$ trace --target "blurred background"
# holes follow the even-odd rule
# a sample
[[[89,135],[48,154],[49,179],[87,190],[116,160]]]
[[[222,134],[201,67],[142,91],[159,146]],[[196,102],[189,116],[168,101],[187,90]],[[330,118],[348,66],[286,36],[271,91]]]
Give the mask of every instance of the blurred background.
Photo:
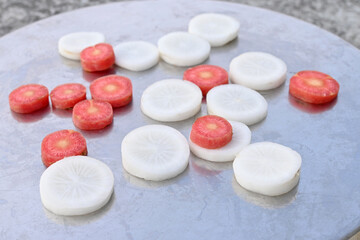
[[[234,2],[269,9],[295,17],[316,25],[333,33],[360,49],[360,0],[269,0],[224,0],[222,1]],[[31,0],[27,1],[21,0],[0,0],[0,37],[19,28],[31,23],[50,16],[64,12],[88,6],[92,6],[110,2],[118,2],[114,0]]]

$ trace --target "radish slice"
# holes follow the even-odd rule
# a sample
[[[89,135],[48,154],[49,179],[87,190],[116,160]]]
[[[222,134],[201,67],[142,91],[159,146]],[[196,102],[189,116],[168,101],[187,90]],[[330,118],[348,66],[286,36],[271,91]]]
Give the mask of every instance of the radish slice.
[[[76,131],[72,130],[60,130],[47,135],[43,140],[41,146],[41,157],[43,162],[46,167],[48,167],[55,162],[62,159],[66,157],[78,155],[87,155],[87,146],[86,141],[82,134]]]
[[[132,131],[124,137],[121,147],[122,155],[122,161],[124,169],[131,174],[147,180],[160,181],[174,177],[180,174],[186,169],[190,152],[188,144],[185,137],[180,132],[173,128],[162,125],[149,125],[140,127]]]
[[[281,195],[289,191],[296,186],[299,180],[301,163],[302,162],[301,157],[297,152],[285,146],[270,142],[261,142],[257,143],[251,144],[242,149],[235,159],[233,165],[236,181],[243,187],[251,191],[270,196],[274,196]]]
[[[69,157],[55,163],[45,170],[40,179],[40,192],[41,200],[45,208],[58,215],[64,215],[68,216],[75,215],[84,215],[96,211],[105,205],[109,200],[113,192],[114,180],[113,173],[107,165],[96,159],[84,156],[75,156],[73,157]]]
[[[286,79],[287,66],[282,60],[270,54],[261,52],[249,52],[242,54],[232,60],[230,64],[230,78],[232,82],[238,84],[246,86],[255,90],[267,90],[279,87]]]
[[[173,65],[180,66],[191,66],[196,65],[204,61],[209,57],[210,51],[210,44],[206,41],[201,38],[186,32],[174,32],[166,35],[159,39],[158,44],[158,48],[160,52],[161,58],[166,62]]]
[[[223,117],[228,120],[239,121],[247,125],[251,125],[256,123],[260,121],[266,117],[268,105],[266,101],[262,95],[255,91],[240,85],[231,84],[229,85],[221,85],[214,88],[209,91],[206,97],[208,114],[217,115]]]
[[[96,32],[74,32],[76,33],[71,33],[64,36],[60,38],[58,44],[58,48],[60,55],[61,55],[66,58],[74,60],[80,60],[80,55],[81,51],[88,47],[95,45],[99,43],[105,42],[105,37],[102,33]]]
[[[177,79],[167,79],[156,82],[148,87],[143,93],[141,99],[141,109],[143,113],[154,120],[166,122],[179,121],[189,118],[195,115],[201,109],[202,93],[199,87],[190,82]]]
[[[233,161],[238,153],[247,145],[251,142],[251,132],[249,128],[245,124],[238,122],[230,121],[233,131],[232,140],[226,145],[220,148],[216,149],[207,149],[202,147],[192,142],[189,138],[189,145],[192,153],[198,157],[209,161],[216,162],[222,162]]]
[[[143,71],[152,67],[158,63],[159,59],[159,52],[156,46],[150,43],[143,41],[131,41],[125,42],[119,44],[114,48],[116,61],[115,62],[117,66],[133,71]]]
[[[222,14],[210,13],[205,13],[196,16],[190,20],[188,29],[190,34],[194,34],[208,41],[212,47],[223,46],[237,37],[240,25],[238,21],[231,17]]]

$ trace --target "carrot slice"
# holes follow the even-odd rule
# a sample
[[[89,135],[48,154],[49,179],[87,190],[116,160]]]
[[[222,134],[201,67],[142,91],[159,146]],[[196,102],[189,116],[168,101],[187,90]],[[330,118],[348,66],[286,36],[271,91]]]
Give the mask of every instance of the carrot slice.
[[[86,88],[82,84],[75,83],[71,83],[67,84],[59,85],[51,91],[50,96],[51,101],[54,108],[62,109],[66,109],[71,108],[78,102],[86,99]]]
[[[122,76],[114,75],[109,75],[97,79],[91,83],[90,87],[90,91],[93,99],[108,102],[115,108],[124,106],[130,103],[132,99],[132,85],[131,80],[127,78]]]
[[[316,104],[321,104],[329,102],[336,98],[338,94],[339,90],[339,83],[334,79],[330,76],[324,73],[316,71],[300,71],[293,76],[290,80],[289,92],[293,96],[305,102]]]
[[[82,68],[86,71],[91,72],[102,71],[110,68],[115,62],[115,55],[113,49],[111,45],[106,43],[102,43],[86,48],[81,52],[80,56]]]
[[[228,84],[228,74],[226,70],[218,66],[210,65],[198,65],[200,66],[193,67],[186,70],[182,79],[192,82],[198,86],[201,89],[203,96],[206,96],[207,92],[214,87],[220,85],[224,84]]]
[[[42,160],[45,166],[48,167],[52,164],[66,157],[78,155],[87,155],[87,146],[86,141],[82,134],[76,131],[72,130],[60,130],[47,135],[43,140],[41,146],[41,154]]]
[[[213,115],[207,115],[197,119],[192,126],[190,137],[191,141],[196,144],[204,148],[210,149],[214,149],[222,147],[229,143],[231,141],[233,132],[232,131],[232,127],[230,123],[225,119],[221,117]]]
[[[30,113],[46,107],[49,105],[49,94],[48,90],[45,86],[38,84],[30,84],[26,85],[23,85],[19,87],[12,91],[9,95],[9,101],[10,109],[15,112],[20,113]]]
[[[112,107],[109,103],[95,100],[83,100],[75,105],[73,109],[72,119],[75,126],[83,130],[95,130],[104,128],[113,122],[113,111]]]

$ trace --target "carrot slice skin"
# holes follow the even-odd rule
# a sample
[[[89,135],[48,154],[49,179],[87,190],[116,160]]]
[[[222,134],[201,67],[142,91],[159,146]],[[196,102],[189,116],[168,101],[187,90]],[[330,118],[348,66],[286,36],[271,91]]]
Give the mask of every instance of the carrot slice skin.
[[[97,79],[91,83],[90,87],[90,91],[93,99],[110,103],[114,108],[124,106],[130,103],[132,99],[132,84],[130,79],[122,76],[114,75],[108,75],[110,76],[105,76]]]
[[[86,141],[82,134],[76,131],[72,130],[60,130],[47,135],[43,140],[41,146],[41,154],[42,160],[45,166],[48,167],[52,164],[66,157],[80,155],[87,155],[87,146]]]
[[[213,115],[209,115],[198,118],[193,124],[190,136],[191,141],[200,146],[204,148],[210,149],[214,149],[222,147],[229,143],[231,141],[233,132],[232,131],[232,127],[230,123],[225,119],[221,117]]]
[[[111,124],[113,120],[113,111],[112,107],[109,103],[95,100],[83,100],[75,105],[73,109],[72,119],[75,126],[80,129],[85,130],[95,130],[102,129]]]
[[[74,83],[71,83],[67,84],[59,85],[51,91],[50,96],[51,101],[54,108],[62,109],[66,109],[71,108],[77,103],[81,101],[86,99],[86,88],[82,84]]]
[[[314,104],[321,104],[329,102],[336,98],[338,94],[340,86],[338,82],[330,76],[324,73],[316,71],[300,71],[293,76],[290,80],[290,84],[289,89],[290,94],[295,97],[302,100],[302,101]]]
[[[20,113],[30,113],[46,107],[49,105],[49,93],[48,89],[44,86],[39,84],[30,84],[26,85],[23,85],[19,87],[12,91],[9,95],[9,101],[10,109],[15,112]]]
[[[214,87],[220,85],[224,84],[228,84],[228,74],[226,70],[218,66],[212,65],[198,65],[200,66],[193,67],[186,70],[182,79],[192,82],[197,85],[201,89],[203,96],[206,96],[207,92]]]
[[[101,43],[94,46],[89,47],[83,50],[80,55],[81,62],[82,68],[86,71],[91,72],[102,71],[110,68],[115,62],[115,55],[113,49],[111,45],[106,43]]]

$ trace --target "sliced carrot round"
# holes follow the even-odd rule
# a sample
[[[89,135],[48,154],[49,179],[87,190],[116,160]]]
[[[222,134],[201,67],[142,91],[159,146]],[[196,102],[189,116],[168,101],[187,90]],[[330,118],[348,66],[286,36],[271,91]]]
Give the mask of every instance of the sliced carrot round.
[[[75,83],[71,83],[67,84],[59,85],[51,91],[50,96],[51,101],[54,108],[62,109],[66,109],[71,108],[78,102],[86,99],[86,88],[82,84]]]
[[[233,132],[232,131],[232,127],[230,123],[225,119],[221,117],[213,115],[207,115],[197,119],[192,126],[190,137],[191,141],[201,147],[209,149],[214,149],[222,147],[229,143],[231,141]]]
[[[19,87],[12,91],[9,95],[9,101],[10,109],[15,112],[20,113],[30,113],[43,108],[47,107],[49,104],[49,94],[48,90],[45,86],[38,84],[29,84],[27,85],[23,85]]]
[[[198,86],[201,89],[203,96],[206,96],[207,92],[214,87],[220,85],[224,84],[228,84],[228,74],[226,70],[218,66],[212,65],[198,65],[200,66],[193,67],[186,70],[182,79],[192,82]]]
[[[127,78],[122,76],[114,75],[109,75],[97,79],[91,83],[90,87],[90,91],[93,99],[103,101],[110,103],[114,107],[121,107],[126,105],[130,103],[132,99],[132,85],[131,80]]]
[[[290,80],[290,84],[289,89],[290,94],[299,99],[305,102],[316,104],[322,104],[331,101],[337,97],[339,90],[339,83],[334,79],[330,76],[324,73],[316,71],[300,71],[293,76]]]
[[[90,72],[102,71],[110,68],[115,62],[115,55],[113,49],[113,47],[109,44],[105,43],[102,43],[86,48],[80,53],[81,64],[84,70]]]
[[[75,105],[73,109],[72,119],[75,126],[83,130],[95,130],[104,128],[112,123],[113,119],[113,111],[112,107],[109,103],[95,100],[83,100]]]
[[[46,136],[43,140],[41,146],[41,154],[42,160],[45,166],[48,167],[52,164],[66,157],[80,155],[87,155],[87,146],[86,141],[82,134],[76,131],[72,130],[61,130],[52,133]]]

